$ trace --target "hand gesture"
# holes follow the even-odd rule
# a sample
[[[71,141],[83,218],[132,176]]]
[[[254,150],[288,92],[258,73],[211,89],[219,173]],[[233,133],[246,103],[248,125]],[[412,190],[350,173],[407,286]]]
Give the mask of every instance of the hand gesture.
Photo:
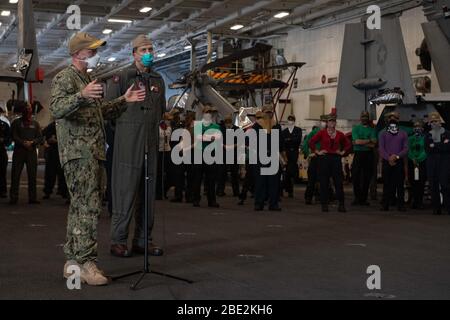
[[[389,158],[389,162],[396,162],[397,160],[397,159],[396,155],[391,155]]]
[[[103,88],[101,84],[98,84],[97,79],[90,83],[81,91],[81,95],[83,98],[92,99],[98,99],[102,98],[103,92]]]
[[[126,102],[130,103],[137,102],[141,102],[145,100],[146,94],[145,87],[144,89],[134,90],[135,85],[133,84],[127,91],[124,96]]]
[[[57,143],[57,139],[55,135],[52,135],[50,139],[48,139],[48,143],[51,144],[55,144]]]
[[[33,150],[32,145],[33,147],[33,142],[31,141],[24,141],[23,146],[24,144],[24,146],[28,151],[32,151]]]

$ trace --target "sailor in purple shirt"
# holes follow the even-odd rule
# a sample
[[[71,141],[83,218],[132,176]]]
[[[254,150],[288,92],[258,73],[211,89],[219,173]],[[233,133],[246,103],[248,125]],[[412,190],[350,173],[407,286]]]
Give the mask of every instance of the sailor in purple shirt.
[[[388,211],[390,203],[397,195],[397,206],[399,211],[405,211],[404,202],[405,159],[408,154],[408,138],[407,134],[399,129],[399,114],[395,112],[388,115],[388,125],[385,131],[381,132],[379,138],[379,152],[382,159],[382,173],[384,182],[383,187],[382,211]]]

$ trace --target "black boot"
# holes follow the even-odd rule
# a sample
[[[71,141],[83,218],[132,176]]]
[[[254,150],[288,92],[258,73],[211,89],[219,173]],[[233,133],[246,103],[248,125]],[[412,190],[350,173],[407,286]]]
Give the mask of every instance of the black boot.
[[[263,211],[264,209],[264,207],[260,205],[255,205],[254,210],[257,211]]]

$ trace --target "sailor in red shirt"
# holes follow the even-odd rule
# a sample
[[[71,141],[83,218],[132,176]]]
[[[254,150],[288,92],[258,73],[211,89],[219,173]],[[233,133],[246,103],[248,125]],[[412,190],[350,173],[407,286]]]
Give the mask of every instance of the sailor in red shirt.
[[[309,145],[310,149],[318,155],[318,168],[320,184],[320,193],[322,208],[322,212],[328,212],[329,194],[329,188],[330,178],[333,178],[335,185],[337,199],[339,200],[338,212],[346,212],[344,200],[343,181],[342,157],[351,149],[351,143],[342,132],[336,130],[336,115],[332,114],[328,116],[326,128],[320,131],[310,140]],[[320,150],[316,150],[316,144],[320,142]]]

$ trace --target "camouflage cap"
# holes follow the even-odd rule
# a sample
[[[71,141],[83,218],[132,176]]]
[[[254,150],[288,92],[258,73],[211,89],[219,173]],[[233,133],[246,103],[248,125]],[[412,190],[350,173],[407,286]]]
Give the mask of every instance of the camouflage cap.
[[[320,117],[320,121],[328,121],[328,115],[321,115]]]
[[[70,39],[68,46],[69,52],[71,55],[81,50],[86,49],[90,49],[94,50],[99,48],[100,47],[106,45],[106,41],[102,40],[99,39],[88,34],[83,32],[80,32],[76,34]]]
[[[171,116],[172,115],[177,115],[181,113],[180,109],[176,107],[174,108],[170,111]]]
[[[422,129],[423,125],[424,125],[422,120],[418,119],[413,121],[413,126],[416,127],[421,127]]]
[[[329,114],[327,117],[327,121],[335,121],[337,120],[337,116],[334,114]]]
[[[202,112],[204,113],[211,112],[209,113],[216,112],[217,112],[217,109],[211,105],[209,104],[207,104],[203,107]]]
[[[429,122],[433,122],[436,121],[441,122],[441,118],[439,113],[437,112],[431,112],[428,117],[429,121]]]
[[[152,45],[152,43],[151,39],[147,36],[143,34],[140,34],[142,35],[138,35],[132,42],[132,45],[133,49],[136,48]]]
[[[400,116],[399,112],[391,112],[389,113],[385,116],[389,119],[391,118],[396,120],[400,120]]]
[[[224,122],[228,123],[226,122],[231,123],[233,120],[233,115],[231,114],[228,114],[226,117],[225,115]]]
[[[370,119],[370,115],[369,112],[365,111],[363,111],[360,116],[361,119]]]

